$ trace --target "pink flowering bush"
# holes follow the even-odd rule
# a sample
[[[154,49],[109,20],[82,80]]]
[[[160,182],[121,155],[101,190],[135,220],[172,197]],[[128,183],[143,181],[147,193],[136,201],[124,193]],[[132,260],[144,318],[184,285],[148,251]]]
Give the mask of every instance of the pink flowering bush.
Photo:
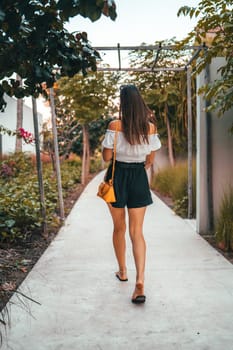
[[[23,128],[19,128],[17,132],[17,137],[23,138],[25,143],[30,144],[34,142],[34,138],[32,134],[33,133],[31,133],[27,131]]]
[[[23,128],[19,128],[18,130],[14,131],[11,130],[7,128],[2,125],[0,125],[0,134],[6,134],[10,136],[15,136],[19,138],[23,138],[25,143],[29,144],[34,142],[35,141],[32,133],[31,133],[27,131]]]

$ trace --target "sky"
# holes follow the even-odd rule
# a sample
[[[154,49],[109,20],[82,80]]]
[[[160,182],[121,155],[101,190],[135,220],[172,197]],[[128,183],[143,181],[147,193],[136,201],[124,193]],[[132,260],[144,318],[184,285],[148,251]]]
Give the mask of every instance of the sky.
[[[192,6],[196,7],[200,1],[196,0],[115,0],[117,8],[117,17],[115,21],[103,16],[97,22],[92,22],[88,18],[84,18],[80,16],[73,18],[67,23],[66,27],[70,32],[77,31],[84,31],[88,33],[88,39],[93,47],[100,46],[117,46],[118,42],[122,46],[135,46],[144,43],[149,45],[161,40],[174,38],[182,39],[195,27],[196,19],[191,19],[183,16],[177,17],[177,12],[181,6]],[[102,57],[111,65],[117,61],[117,52],[111,53],[102,53]]]

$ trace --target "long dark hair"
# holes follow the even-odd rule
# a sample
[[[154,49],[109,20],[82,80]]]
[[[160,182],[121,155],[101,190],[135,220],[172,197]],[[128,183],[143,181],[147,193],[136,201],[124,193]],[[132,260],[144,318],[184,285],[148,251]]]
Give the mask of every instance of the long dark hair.
[[[149,143],[148,136],[150,128],[149,124],[150,118],[153,123],[153,114],[147,106],[144,101],[138,89],[135,85],[124,85],[120,87],[120,119],[122,122],[122,130],[126,139],[131,145],[145,143],[143,142]]]

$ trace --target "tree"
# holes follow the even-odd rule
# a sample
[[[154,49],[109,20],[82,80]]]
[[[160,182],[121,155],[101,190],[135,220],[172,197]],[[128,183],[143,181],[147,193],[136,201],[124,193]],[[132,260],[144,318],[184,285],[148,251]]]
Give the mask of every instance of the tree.
[[[114,1],[110,0],[93,0],[89,1],[85,0],[36,0],[32,1],[28,0],[1,0],[0,7],[0,107],[3,111],[6,104],[3,97],[4,93],[19,98],[32,95],[35,97],[43,91],[41,83],[46,82],[50,88],[58,77],[65,75],[70,77],[81,71],[85,74],[88,67],[96,71],[96,60],[99,56],[98,52],[93,49],[88,42],[87,33],[70,33],[64,28],[65,23],[72,17],[79,15],[90,18],[94,22],[103,14],[114,20],[116,16],[116,7]],[[12,74],[17,73],[23,80],[23,86],[20,86],[19,81]]]
[[[155,112],[157,119],[159,132],[161,137],[167,144],[169,161],[172,166],[175,164],[175,156],[186,154],[184,146],[187,142],[187,117],[186,108],[187,104],[186,89],[186,77],[185,72],[166,71],[162,71],[162,69],[167,67],[176,68],[183,67],[188,60],[186,52],[172,50],[161,50],[158,56],[151,51],[143,50],[133,51],[131,55],[131,66],[135,67],[153,68],[151,67],[161,68],[161,70],[148,73],[135,73],[131,74],[131,80],[135,80],[150,108]],[[162,43],[155,43],[155,45],[174,45],[174,39],[167,40]]]
[[[206,42],[208,49],[202,57],[198,60],[197,65],[196,72],[200,73],[205,66],[210,63],[212,59],[219,56],[223,56],[226,60],[226,64],[218,69],[221,74],[221,78],[210,84],[203,87],[201,91],[205,93],[207,100],[212,100],[209,109],[210,110],[216,109],[221,116],[226,111],[233,107],[233,61],[232,57],[233,47],[233,0],[201,0],[197,7],[192,7],[184,6],[179,9],[178,16],[182,14],[191,18],[193,17],[197,17],[198,21],[196,26],[182,42],[180,46],[186,44],[190,41],[200,43]],[[211,41],[207,38],[211,34]]]
[[[118,75],[111,73],[107,73],[100,72],[89,74],[86,78],[78,74],[71,79],[64,77],[58,81],[58,91],[60,98],[57,107],[57,114],[59,118],[58,124],[58,128],[65,129],[70,137],[68,144],[68,151],[75,147],[75,143],[78,139],[81,132],[82,134],[83,141],[82,154],[82,183],[85,183],[89,172],[90,158],[90,141],[89,132],[90,126],[93,122],[100,121],[102,115],[108,115],[115,112],[114,98],[117,90]]]

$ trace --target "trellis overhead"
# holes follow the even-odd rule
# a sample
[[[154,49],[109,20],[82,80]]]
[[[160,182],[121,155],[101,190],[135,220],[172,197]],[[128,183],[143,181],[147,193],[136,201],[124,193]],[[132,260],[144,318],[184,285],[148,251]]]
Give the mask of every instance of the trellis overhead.
[[[200,52],[207,49],[205,44],[197,46],[183,46],[181,50],[175,45],[151,45],[129,46],[121,46],[118,42],[117,46],[106,46],[94,47],[95,50],[100,51],[117,51],[118,57],[118,67],[97,67],[97,71],[127,71],[144,72],[167,71],[182,71],[187,70],[188,66],[190,66],[193,61],[199,56]],[[121,62],[121,51],[132,51],[135,50],[146,50],[155,51],[156,53],[155,59],[152,64],[152,68],[140,68],[126,67],[122,67]],[[156,63],[158,62],[160,53],[162,50],[171,51],[190,50],[194,51],[191,57],[185,64],[183,67],[156,67]]]

